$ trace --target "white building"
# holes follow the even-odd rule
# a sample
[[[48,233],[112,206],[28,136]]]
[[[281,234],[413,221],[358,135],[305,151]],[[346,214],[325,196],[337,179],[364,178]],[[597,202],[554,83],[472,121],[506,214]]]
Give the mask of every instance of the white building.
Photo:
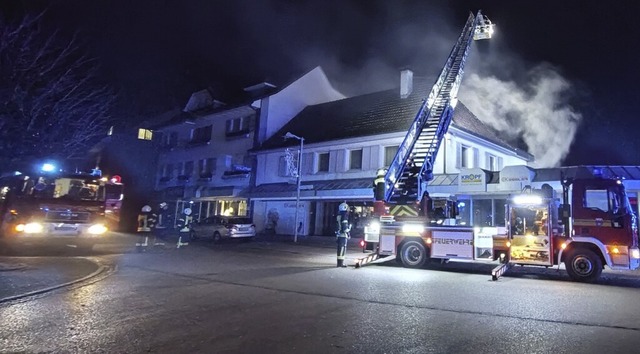
[[[293,234],[296,205],[296,185],[286,162],[285,149],[299,149],[299,140],[291,139],[285,141],[282,137],[288,132],[304,139],[301,196],[298,206],[299,234],[304,235],[332,234],[334,216],[338,203],[346,200],[361,218],[367,216],[373,201],[372,181],[378,169],[389,166],[410,125],[413,121],[422,101],[431,87],[425,82],[414,84],[403,71],[400,89],[390,90],[309,106],[253,151],[257,158],[256,181],[248,194],[253,202],[253,218],[259,231],[277,221],[276,233]],[[480,121],[462,104],[458,102],[451,125],[435,161],[435,179],[430,183],[429,192],[432,196],[456,195],[460,202],[462,215],[471,223],[473,216],[471,212],[473,195],[482,195],[485,214],[501,218],[497,208],[503,208],[505,191],[497,191],[493,194],[471,188],[460,194],[461,175],[479,175],[487,181],[505,166],[526,165],[533,160],[533,156],[508,144],[494,131]]]
[[[253,146],[271,135],[308,105],[321,103],[344,98],[342,94],[332,88],[321,68],[317,67],[280,90],[266,82],[246,88],[248,98],[244,103],[230,107],[216,100],[207,89],[193,93],[182,113],[171,120],[153,128],[154,139],[159,140],[159,154],[155,188],[163,201],[176,202],[176,214],[188,206],[194,209],[194,215],[200,218],[212,215],[247,215],[249,211],[247,196],[241,196],[240,192],[252,185],[254,158],[248,152]]]

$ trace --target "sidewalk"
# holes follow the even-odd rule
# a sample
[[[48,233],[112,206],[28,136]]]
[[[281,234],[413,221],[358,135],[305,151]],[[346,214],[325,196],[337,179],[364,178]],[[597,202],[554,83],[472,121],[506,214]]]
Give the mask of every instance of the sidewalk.
[[[0,257],[0,304],[11,300],[52,290],[63,286],[68,285],[90,276],[100,271],[100,265],[83,258],[45,257]]]

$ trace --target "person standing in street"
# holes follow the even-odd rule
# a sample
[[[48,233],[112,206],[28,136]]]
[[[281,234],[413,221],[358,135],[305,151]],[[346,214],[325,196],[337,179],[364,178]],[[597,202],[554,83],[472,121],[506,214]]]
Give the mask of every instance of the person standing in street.
[[[157,216],[152,212],[152,208],[147,204],[142,207],[140,212],[138,216],[138,223],[137,232],[139,236],[139,242],[136,243],[136,247],[138,252],[142,252],[148,245],[150,236],[154,237],[153,241],[155,244],[155,239],[154,234],[157,218]]]
[[[349,208],[348,203],[344,202],[339,205],[338,209],[337,222],[336,238],[337,248],[337,267],[343,268],[347,267],[344,263],[346,252],[347,242],[350,236],[349,235],[351,228],[348,215]]]

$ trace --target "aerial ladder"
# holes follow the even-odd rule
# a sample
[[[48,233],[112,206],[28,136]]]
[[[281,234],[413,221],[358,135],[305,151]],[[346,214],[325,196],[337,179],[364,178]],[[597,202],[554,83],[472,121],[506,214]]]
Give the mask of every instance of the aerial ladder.
[[[457,101],[457,96],[464,71],[464,67],[472,41],[491,38],[495,26],[479,10],[476,15],[470,13],[465,25],[428,97],[424,99],[420,108],[383,179],[378,177],[375,182],[376,197],[376,209],[379,214],[384,214],[385,207],[393,204],[402,205],[419,202],[426,196],[427,183],[433,179],[433,166],[442,141],[449,127]]]
[[[420,209],[425,216],[428,200],[427,185],[433,178],[434,163],[442,141],[450,125],[457,102],[457,96],[464,71],[464,66],[473,40],[491,39],[495,27],[488,18],[478,11],[476,15],[470,13],[462,31],[453,48],[440,74],[426,99],[424,99],[419,110],[393,160],[383,176],[379,174],[374,181],[375,211],[383,222],[394,221],[395,207],[400,206],[405,213],[409,209],[412,216],[418,216]],[[356,262],[356,267],[372,262],[380,257],[375,253]],[[365,228],[364,246],[368,242],[378,242],[368,240],[368,233]],[[379,229],[374,238],[379,239]]]

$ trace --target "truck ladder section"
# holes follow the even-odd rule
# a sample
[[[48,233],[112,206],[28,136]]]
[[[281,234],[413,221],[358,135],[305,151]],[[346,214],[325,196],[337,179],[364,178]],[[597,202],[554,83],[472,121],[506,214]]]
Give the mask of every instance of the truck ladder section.
[[[476,15],[470,14],[461,34],[453,48],[440,75],[426,100],[424,100],[407,134],[385,176],[385,202],[397,203],[403,199],[407,201],[421,199],[426,188],[426,183],[433,178],[433,165],[441,142],[449,127],[457,100],[457,94],[463,74],[463,70],[470,46],[475,34],[475,39],[485,39],[491,36],[478,36],[482,30],[492,31],[491,25],[487,25],[480,11]]]
[[[513,263],[509,262],[508,262],[501,264],[494,268],[491,273],[493,281],[497,281],[499,277],[501,277],[507,271],[511,268],[513,267]]]

